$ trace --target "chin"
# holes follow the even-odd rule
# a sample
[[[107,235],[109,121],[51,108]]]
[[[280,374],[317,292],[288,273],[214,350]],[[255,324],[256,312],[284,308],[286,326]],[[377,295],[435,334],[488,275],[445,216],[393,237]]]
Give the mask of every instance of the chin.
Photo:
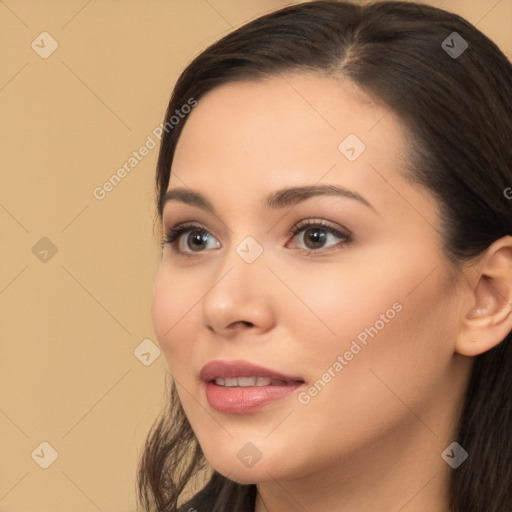
[[[259,460],[251,459],[246,454],[251,452],[251,447],[245,447],[245,451],[241,450],[233,450],[226,458],[226,451],[222,454],[207,454],[205,451],[205,456],[212,467],[219,473],[231,480],[244,485],[260,483],[278,480],[289,480],[298,477],[296,473],[295,462],[294,468],[284,465],[282,458],[273,454],[268,456],[262,455]]]

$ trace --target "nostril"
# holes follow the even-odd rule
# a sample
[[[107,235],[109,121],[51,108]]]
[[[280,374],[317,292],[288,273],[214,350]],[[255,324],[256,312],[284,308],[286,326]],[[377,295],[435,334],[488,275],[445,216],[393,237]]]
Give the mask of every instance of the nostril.
[[[237,321],[232,323],[230,327],[235,327],[238,325],[242,325],[246,327],[253,327],[254,325],[254,324],[248,321]]]

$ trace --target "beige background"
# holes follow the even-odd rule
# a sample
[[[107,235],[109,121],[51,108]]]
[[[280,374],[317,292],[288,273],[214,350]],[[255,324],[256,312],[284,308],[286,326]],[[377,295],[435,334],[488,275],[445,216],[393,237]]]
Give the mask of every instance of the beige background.
[[[182,67],[205,46],[229,30],[258,15],[291,2],[276,0],[237,1],[233,0],[64,0],[46,1],[0,0],[0,124],[1,156],[0,221],[1,257],[0,278],[0,512],[127,512],[135,510],[135,467],[147,431],[163,405],[166,364],[162,355],[155,359],[157,345],[150,318],[152,283],[159,261],[159,244],[153,232],[153,176],[158,148],[154,148],[102,201],[93,197],[93,189],[101,185],[143,145],[162,119],[172,87]],[[490,37],[512,57],[512,0],[446,0],[427,2],[461,14]],[[37,37],[46,31],[58,42],[58,49],[45,60],[30,46],[34,39],[41,52],[50,49],[50,40]],[[51,448],[40,443],[47,441],[59,456],[46,470],[39,466],[51,461]],[[48,241],[38,242],[45,236],[58,250],[53,256]],[[133,353],[143,340],[149,340],[137,352],[146,365]]]

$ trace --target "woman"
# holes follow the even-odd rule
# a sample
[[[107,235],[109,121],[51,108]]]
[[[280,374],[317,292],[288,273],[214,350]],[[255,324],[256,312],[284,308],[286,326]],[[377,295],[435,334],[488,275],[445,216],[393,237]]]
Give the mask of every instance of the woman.
[[[139,467],[140,500],[145,509],[163,511],[189,511],[370,511],[503,512],[512,510],[511,428],[512,422],[512,204],[507,193],[512,183],[512,66],[495,44],[462,18],[439,9],[412,3],[379,2],[365,6],[328,0],[291,6],[248,23],[202,52],[179,77],[168,108],[156,179],[159,220],[163,231],[162,261],[155,285],[152,311],[155,331],[173,376],[169,406],[150,433]],[[184,488],[206,474],[209,482],[182,506]]]

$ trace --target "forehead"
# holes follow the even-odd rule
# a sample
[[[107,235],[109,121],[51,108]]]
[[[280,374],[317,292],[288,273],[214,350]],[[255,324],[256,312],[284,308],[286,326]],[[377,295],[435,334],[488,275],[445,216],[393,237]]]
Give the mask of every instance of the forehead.
[[[309,74],[294,73],[252,81],[232,82],[216,88],[204,95],[190,115],[178,144],[178,151],[193,137],[192,143],[205,143],[211,149],[231,144],[233,149],[240,144],[248,148],[259,143],[269,144],[300,152],[299,142],[309,138],[310,145],[319,146],[323,140],[326,148],[332,149],[332,143],[345,133],[355,133],[363,139],[380,124],[384,117],[388,118],[383,133],[400,131],[400,124],[387,107],[367,96],[350,81]]]
[[[356,188],[365,196],[377,195],[384,207],[396,201],[397,193],[393,186],[402,186],[400,172],[407,167],[408,138],[401,122],[388,107],[364,94],[351,81],[316,75],[295,73],[248,82],[232,82],[216,88],[202,97],[187,119],[175,152],[169,187],[189,187],[209,195],[222,193],[233,198],[242,192],[246,198],[257,195],[261,197],[278,188],[325,182]]]

